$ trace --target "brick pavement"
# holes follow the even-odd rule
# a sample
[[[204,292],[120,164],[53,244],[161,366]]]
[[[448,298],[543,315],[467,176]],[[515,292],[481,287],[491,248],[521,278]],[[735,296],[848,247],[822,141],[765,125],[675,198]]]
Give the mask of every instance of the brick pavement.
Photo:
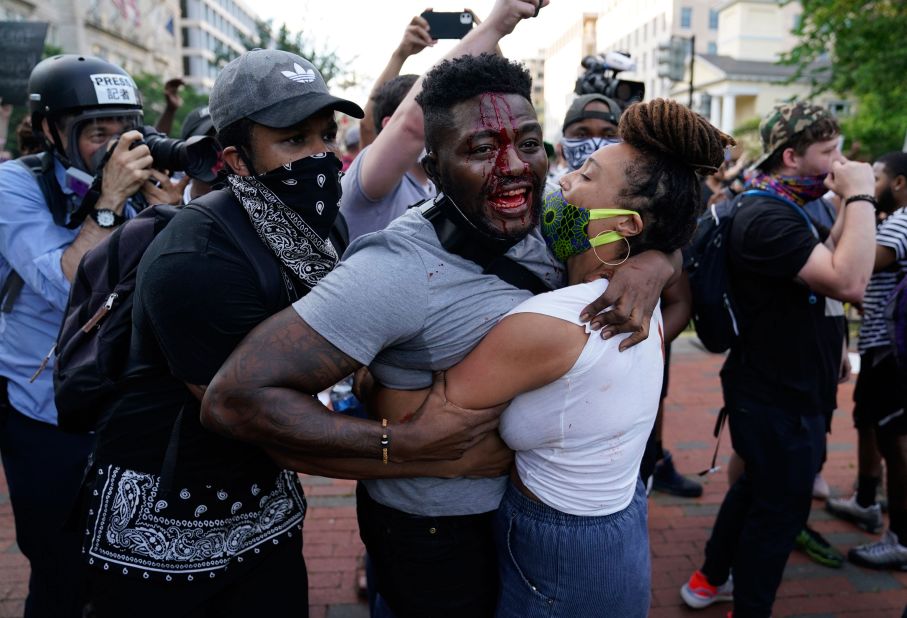
[[[310,576],[310,614],[312,618],[364,618],[368,611],[358,596],[357,582],[363,548],[358,536],[354,504],[355,482],[304,476],[303,481],[310,506],[305,525],[305,552]],[[696,612],[683,607],[677,590],[702,559],[702,550],[727,485],[724,470],[706,479],[703,498],[693,500],[656,495],[650,500],[650,522],[653,580],[651,618],[715,618],[725,616],[729,603]],[[796,551],[789,561],[773,614],[779,618],[899,618],[907,602],[907,573],[870,571],[849,564],[838,570],[821,567]],[[694,471],[707,467],[714,444],[710,433],[722,400],[717,375],[722,358],[699,351],[688,338],[675,345],[665,427],[666,442],[680,471]],[[0,476],[0,618],[21,616],[27,581],[27,564],[15,546],[12,519],[4,481]],[[855,434],[850,422],[852,383],[842,387],[838,398],[842,408],[836,413],[829,442],[829,458],[823,474],[836,494],[847,494],[855,477]],[[872,538],[850,525],[827,517],[820,502],[815,502],[810,524],[846,553],[847,548]],[[731,448],[725,433],[718,460],[725,465]]]

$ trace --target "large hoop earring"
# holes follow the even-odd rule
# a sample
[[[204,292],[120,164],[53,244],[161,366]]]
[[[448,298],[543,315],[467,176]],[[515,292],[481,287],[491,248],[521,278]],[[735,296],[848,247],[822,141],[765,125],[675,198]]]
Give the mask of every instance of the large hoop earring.
[[[627,253],[624,258],[620,261],[616,263],[607,262],[600,257],[597,252],[597,249],[594,245],[592,248],[593,252],[598,260],[605,265],[614,267],[619,266],[626,262],[630,258],[631,249],[629,241],[627,238],[622,236],[621,238],[624,240],[627,245]],[[605,230],[596,235],[595,239],[602,234],[609,232],[611,230]]]

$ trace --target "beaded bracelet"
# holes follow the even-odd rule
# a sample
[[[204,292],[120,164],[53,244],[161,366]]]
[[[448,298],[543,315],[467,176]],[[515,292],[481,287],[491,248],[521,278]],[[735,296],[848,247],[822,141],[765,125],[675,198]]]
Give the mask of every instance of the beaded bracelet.
[[[859,194],[848,197],[844,200],[844,205],[846,206],[853,202],[860,201],[864,201],[870,203],[877,209],[878,207],[878,203],[874,196],[866,194]]]
[[[382,459],[384,465],[388,464],[389,438],[389,434],[387,430],[388,422],[386,418],[382,418],[382,428],[383,432],[381,438],[380,443],[382,451]]]

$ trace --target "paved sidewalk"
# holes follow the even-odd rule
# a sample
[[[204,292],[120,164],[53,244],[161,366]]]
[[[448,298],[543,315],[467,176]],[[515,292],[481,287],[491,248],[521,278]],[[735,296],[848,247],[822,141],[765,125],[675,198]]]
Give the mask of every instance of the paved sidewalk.
[[[354,482],[303,477],[309,508],[305,524],[305,553],[309,571],[311,618],[365,618],[369,612],[357,594],[363,548],[359,539],[355,515]],[[703,498],[685,499],[655,494],[650,501],[650,523],[653,572],[652,618],[696,617],[711,618],[724,617],[731,604],[722,604],[696,613],[683,607],[677,590],[702,559],[703,548],[727,485],[724,469],[706,479]],[[796,551],[789,561],[773,614],[778,618],[899,618],[907,602],[907,572],[879,572],[848,565],[839,570],[824,568]],[[670,392],[666,411],[665,438],[680,471],[699,471],[709,464],[714,443],[711,433],[721,401],[718,373],[722,358],[697,350],[692,339],[683,339],[674,346]],[[0,476],[0,618],[21,616],[28,571],[26,563],[15,545],[12,518],[5,485]],[[850,423],[852,384],[843,385],[839,393],[840,410],[836,413],[829,442],[829,456],[823,475],[837,495],[849,494],[855,475],[855,433]],[[854,527],[830,518],[815,500],[810,524],[843,551],[873,538]],[[725,465],[730,451],[729,438],[724,433],[718,462]]]

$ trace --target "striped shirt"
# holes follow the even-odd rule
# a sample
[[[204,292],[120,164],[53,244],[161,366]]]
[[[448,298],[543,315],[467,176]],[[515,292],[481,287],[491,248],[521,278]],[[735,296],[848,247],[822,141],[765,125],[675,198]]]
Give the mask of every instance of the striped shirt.
[[[872,348],[890,345],[884,315],[884,310],[890,295],[900,279],[907,273],[907,207],[898,210],[884,220],[878,227],[876,238],[877,245],[893,249],[896,261],[889,267],[872,275],[864,295],[864,312],[859,334],[858,350],[861,354]]]

